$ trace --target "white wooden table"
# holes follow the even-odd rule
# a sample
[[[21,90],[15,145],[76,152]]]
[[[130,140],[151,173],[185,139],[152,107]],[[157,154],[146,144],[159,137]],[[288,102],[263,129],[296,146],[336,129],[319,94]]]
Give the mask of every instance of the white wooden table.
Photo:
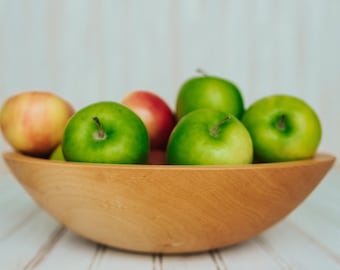
[[[255,238],[235,246],[199,254],[176,255],[146,254],[131,253],[106,247],[89,241],[69,231],[39,208],[25,192],[15,179],[3,165],[0,169],[0,270],[52,270],[56,269],[65,270],[75,270],[136,269],[143,270],[190,269],[219,270],[264,269],[333,270],[340,269],[340,167],[334,167],[307,200],[285,219]]]

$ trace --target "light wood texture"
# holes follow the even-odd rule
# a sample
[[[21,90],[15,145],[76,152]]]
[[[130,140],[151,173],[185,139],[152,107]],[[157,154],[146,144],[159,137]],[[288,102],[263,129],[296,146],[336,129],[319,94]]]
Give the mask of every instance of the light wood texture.
[[[24,156],[13,152],[7,152],[4,157],[11,170],[24,188],[40,206],[68,228],[87,238],[103,244],[123,249],[144,252],[179,253],[204,251],[235,244],[255,236],[279,221],[299,205],[313,190],[317,186],[334,163],[336,157],[326,154],[317,154],[314,159],[301,161],[270,164],[256,164],[230,167],[226,166],[207,167],[203,166],[135,165],[115,165],[91,164],[51,161]]]

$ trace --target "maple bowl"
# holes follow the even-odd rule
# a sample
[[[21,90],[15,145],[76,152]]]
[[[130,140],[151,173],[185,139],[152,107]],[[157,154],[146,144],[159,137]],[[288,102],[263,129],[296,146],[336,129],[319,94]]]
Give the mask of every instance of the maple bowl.
[[[200,252],[232,245],[254,237],[282,219],[297,207],[313,191],[333,165],[335,156],[324,153],[318,153],[312,159],[288,162],[225,166],[135,165],[119,165],[83,163],[55,161],[31,157],[14,152],[7,152],[2,155],[13,174],[39,206],[70,230],[86,238],[108,246],[133,251],[153,253],[177,253]]]

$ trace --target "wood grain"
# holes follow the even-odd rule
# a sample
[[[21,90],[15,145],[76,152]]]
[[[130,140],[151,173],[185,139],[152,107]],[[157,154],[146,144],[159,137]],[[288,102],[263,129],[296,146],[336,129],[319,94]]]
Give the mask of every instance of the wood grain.
[[[68,228],[87,238],[103,244],[119,248],[143,252],[178,253],[203,251],[235,244],[255,236],[279,221],[299,205],[313,190],[320,182],[335,161],[335,157],[327,154],[317,154],[313,159],[301,161],[270,164],[257,164],[238,166],[180,166],[158,165],[115,165],[91,164],[51,161],[24,156],[13,152],[4,153],[5,161],[21,184],[39,205]]]

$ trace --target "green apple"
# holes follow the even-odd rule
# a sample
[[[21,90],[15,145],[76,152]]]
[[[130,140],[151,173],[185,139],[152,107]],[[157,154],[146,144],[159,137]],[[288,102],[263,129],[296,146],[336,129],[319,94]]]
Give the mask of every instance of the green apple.
[[[65,160],[62,149],[62,145],[60,143],[53,151],[49,157],[50,161],[51,160],[66,161]]]
[[[263,98],[253,103],[245,112],[243,116],[242,121],[249,131],[253,141],[255,158],[259,161],[268,162],[286,161],[304,159],[312,157],[316,151],[320,142],[322,133],[321,123],[315,111],[304,101],[296,97],[288,95],[271,95]]]
[[[66,126],[62,143],[63,154],[66,160],[71,161],[101,163],[132,164],[146,163],[148,159],[149,149],[149,137],[145,126],[142,121],[132,110],[117,102],[103,101],[86,106],[74,114]]]
[[[219,110],[231,114],[240,119],[244,111],[244,102],[239,88],[233,83],[222,78],[206,75],[194,77],[186,81],[180,88],[176,102],[176,115],[179,120],[182,117],[186,114],[194,110],[204,108],[209,108]]]
[[[194,165],[210,165],[233,164],[245,164],[252,163],[253,155],[253,148],[251,138],[248,131],[242,123],[234,116],[230,114],[212,109],[199,109],[185,115],[178,123],[173,130],[170,136],[166,152],[167,156],[167,161],[169,164]]]

